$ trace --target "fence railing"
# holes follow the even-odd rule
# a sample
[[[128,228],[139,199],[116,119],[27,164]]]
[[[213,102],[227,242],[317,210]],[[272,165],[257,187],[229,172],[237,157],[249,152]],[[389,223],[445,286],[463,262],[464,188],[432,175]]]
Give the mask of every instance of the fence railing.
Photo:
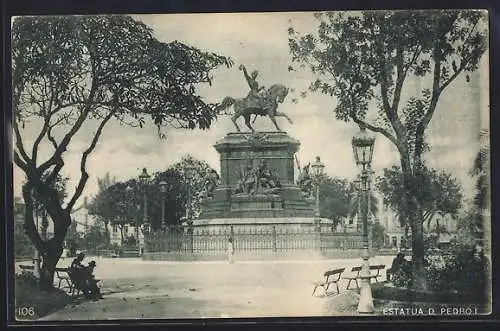
[[[228,239],[232,238],[235,251],[245,252],[258,251],[269,251],[280,252],[306,250],[325,251],[343,249],[362,249],[362,236],[357,233],[323,232],[313,226],[286,227],[286,224],[277,224],[275,225],[257,226],[253,227],[234,225],[225,225],[209,228],[195,228],[190,231],[173,230],[146,234],[146,244],[145,251],[150,252],[184,252],[199,253],[222,252],[226,251],[228,246]]]

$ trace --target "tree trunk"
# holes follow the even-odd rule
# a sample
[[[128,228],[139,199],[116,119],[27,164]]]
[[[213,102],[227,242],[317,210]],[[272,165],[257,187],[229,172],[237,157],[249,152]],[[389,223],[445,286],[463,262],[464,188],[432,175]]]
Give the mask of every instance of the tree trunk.
[[[106,245],[109,245],[111,240],[110,239],[109,223],[107,220],[105,223],[104,221],[105,227],[105,233],[106,241]]]
[[[42,263],[39,282],[40,288],[45,289],[53,288],[53,279],[56,265],[62,253],[65,239],[68,228],[71,223],[71,219],[70,214],[61,208],[55,191],[54,196],[44,195],[46,199],[43,203],[54,225],[54,236],[49,240],[42,239],[35,225],[33,214],[34,203],[32,195],[33,186],[29,182],[23,185],[23,198],[25,202],[25,218],[24,227],[27,235],[35,247],[40,253],[42,259]]]
[[[412,217],[410,220],[410,226],[412,233],[412,267],[413,271],[412,288],[419,291],[423,291],[427,290],[425,275],[424,265],[425,251],[423,229],[423,224],[421,220],[422,212],[421,208],[419,206],[415,206],[415,211],[411,213]]]
[[[52,237],[47,243],[49,249],[43,255],[43,262],[41,268],[39,284],[41,289],[49,289],[53,288],[53,284],[55,269],[63,251],[63,241],[59,241]]]
[[[412,288],[418,290],[424,290],[427,288],[425,278],[424,261],[425,253],[423,229],[423,210],[417,200],[417,192],[419,188],[417,177],[418,171],[412,170],[410,165],[409,158],[402,156],[401,157],[401,162],[403,175],[404,195],[404,204],[405,208],[404,212],[404,216],[411,230],[412,238]]]
[[[67,231],[71,222],[71,218],[69,213],[65,213],[61,215],[50,215],[54,223],[54,237],[46,241],[45,250],[42,251],[42,262],[40,282],[40,287],[42,288],[49,289],[53,287],[53,282],[55,269],[63,251],[64,245],[64,241],[66,237]]]
[[[119,226],[120,230],[121,239],[120,243],[122,244],[119,246],[123,246],[124,244],[124,239],[123,226]]]

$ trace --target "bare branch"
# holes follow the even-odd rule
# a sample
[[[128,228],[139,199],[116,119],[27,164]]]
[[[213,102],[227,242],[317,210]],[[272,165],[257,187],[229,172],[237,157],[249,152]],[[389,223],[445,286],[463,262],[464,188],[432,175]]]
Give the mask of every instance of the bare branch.
[[[13,124],[15,134],[16,138],[16,146],[20,155],[26,164],[31,167],[32,165],[32,161],[27,154],[24,148],[24,147],[21,135],[19,129],[18,125],[18,121],[14,119]]]
[[[49,126],[49,128],[47,132],[47,137],[48,139],[52,144],[55,150],[57,150],[58,146],[58,145],[55,139],[52,135],[52,130],[56,124],[54,125]]]
[[[56,162],[59,157],[63,154],[70,142],[73,137],[78,131],[81,127],[87,118],[93,105],[94,97],[97,90],[95,79],[93,79],[91,89],[87,98],[85,107],[81,110],[79,115],[76,121],[69,131],[64,137],[59,145],[54,152],[53,156],[39,167],[42,172],[46,170]]]
[[[372,125],[358,118],[355,114],[351,112],[350,116],[352,119],[356,124],[364,126],[370,130],[377,133],[380,133],[390,140],[399,150],[400,146],[400,145],[397,139],[390,132],[383,128]]]
[[[441,77],[441,58],[442,54],[440,52],[439,47],[437,42],[435,42],[434,57],[435,60],[433,72],[433,77],[432,94],[429,106],[427,111],[422,120],[417,127],[417,138],[419,133],[423,134],[426,128],[432,117],[434,112],[442,90],[440,89],[439,84]]]
[[[51,116],[47,111],[44,121],[43,126],[39,134],[35,140],[32,147],[32,160],[36,165],[38,152],[38,147],[41,141],[47,132],[49,128]]]
[[[89,154],[94,150],[101,135],[104,127],[107,123],[113,116],[116,112],[116,110],[109,112],[106,116],[101,122],[92,140],[90,145],[83,153],[80,165],[81,176],[75,192],[73,196],[68,204],[65,209],[67,211],[71,211],[74,205],[82,193],[89,176],[86,170],[86,164]]]
[[[441,92],[463,71],[468,63],[468,62],[472,60],[472,56],[470,54],[470,56],[466,58],[463,61],[462,60],[460,65],[454,73],[454,74],[450,76],[450,78],[443,83],[439,88],[440,92]]]
[[[22,160],[17,151],[14,151],[14,161],[16,165],[20,168],[28,175],[30,170],[28,164],[23,160]]]
[[[397,109],[394,109],[391,105],[389,101],[389,85],[388,87],[386,68],[385,69],[386,60],[383,52],[379,51],[379,61],[380,65],[379,67],[382,78],[381,77],[380,85],[383,107],[384,112],[386,116],[391,124],[395,132],[397,137],[403,137],[403,127],[398,115]],[[393,105],[395,104],[393,101]]]
[[[422,48],[418,45],[411,59],[405,67],[401,60],[398,60],[397,64],[398,70],[397,69],[398,74],[397,76],[393,102],[392,107],[393,111],[396,112],[398,111],[401,94],[405,79],[409,70],[421,53]],[[403,52],[398,47],[398,52]],[[403,57],[402,53],[400,56]]]

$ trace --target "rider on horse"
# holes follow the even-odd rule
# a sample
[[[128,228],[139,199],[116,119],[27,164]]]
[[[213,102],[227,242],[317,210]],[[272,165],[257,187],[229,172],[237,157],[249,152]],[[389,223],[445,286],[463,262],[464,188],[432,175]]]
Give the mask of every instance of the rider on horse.
[[[228,96],[224,98],[217,108],[217,111],[222,113],[228,108],[233,106],[234,112],[231,117],[231,119],[239,133],[240,129],[236,121],[240,117],[244,117],[246,126],[253,132],[256,132],[251,125],[251,116],[254,116],[254,123],[257,116],[268,116],[278,131],[282,131],[276,122],[275,117],[285,117],[292,124],[291,120],[285,113],[277,111],[278,105],[283,102],[289,91],[285,85],[279,84],[273,84],[267,89],[261,88],[256,80],[259,72],[253,71],[250,76],[245,67],[241,64],[238,69],[243,71],[246,80],[251,90],[245,98],[237,99]]]
[[[244,65],[239,65],[239,69],[243,71],[245,77],[248,84],[250,88],[250,92],[249,92],[247,97],[251,102],[255,102],[256,106],[263,109],[264,107],[263,100],[265,100],[266,95],[266,91],[264,90],[264,86],[260,86],[256,80],[258,73],[256,70],[252,71],[251,75],[249,75]]]

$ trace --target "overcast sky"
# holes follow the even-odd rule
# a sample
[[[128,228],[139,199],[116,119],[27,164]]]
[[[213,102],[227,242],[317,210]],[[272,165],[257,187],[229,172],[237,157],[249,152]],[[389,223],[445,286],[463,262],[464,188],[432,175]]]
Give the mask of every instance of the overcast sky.
[[[333,113],[336,102],[334,98],[318,94],[310,94],[304,99],[298,98],[298,92],[305,90],[314,77],[308,70],[288,72],[291,59],[289,54],[287,29],[290,23],[301,32],[316,31],[317,25],[311,13],[261,13],[249,14],[138,15],[134,17],[153,28],[157,38],[163,41],[177,40],[204,50],[231,57],[237,63],[232,69],[220,68],[214,74],[213,87],[200,89],[199,93],[209,102],[220,102],[225,96],[244,97],[248,92],[248,87],[237,65],[244,64],[249,70],[258,69],[260,82],[266,86],[278,83],[284,84],[295,90],[278,109],[291,117],[295,124],[288,124],[285,119],[278,119],[279,125],[302,144],[297,155],[303,165],[319,154],[326,166],[325,170],[329,175],[353,179],[357,174],[350,142],[352,137],[359,129],[351,123],[345,123],[335,119]],[[219,118],[209,131],[168,129],[166,140],[159,140],[154,127],[136,129],[112,123],[107,126],[96,149],[87,163],[90,178],[82,196],[93,196],[97,190],[97,178],[104,176],[107,171],[122,181],[138,175],[141,167],[147,167],[150,172],[164,169],[188,154],[206,161],[215,169],[219,169],[218,155],[212,145],[234,129],[229,117],[224,116]],[[462,74],[442,95],[428,131],[428,140],[433,150],[425,155],[430,166],[451,172],[461,181],[469,196],[472,189],[472,181],[467,174],[479,146],[479,127],[488,127],[488,60],[485,54],[480,70],[472,75],[470,83],[466,83]],[[95,123],[89,123],[75,139],[65,155],[65,175],[70,177],[69,193],[72,194],[79,176],[79,163],[82,151],[89,143],[89,134],[95,133]],[[383,168],[399,163],[399,156],[384,136],[377,136],[373,165],[375,172],[380,173]],[[24,175],[15,166],[14,195],[20,195],[20,187]],[[269,119],[261,117],[255,124],[257,130],[272,130]],[[23,133],[27,140],[32,139],[36,125],[27,126]],[[295,96],[300,100],[297,104],[290,102]],[[240,118],[242,129],[244,124]]]

